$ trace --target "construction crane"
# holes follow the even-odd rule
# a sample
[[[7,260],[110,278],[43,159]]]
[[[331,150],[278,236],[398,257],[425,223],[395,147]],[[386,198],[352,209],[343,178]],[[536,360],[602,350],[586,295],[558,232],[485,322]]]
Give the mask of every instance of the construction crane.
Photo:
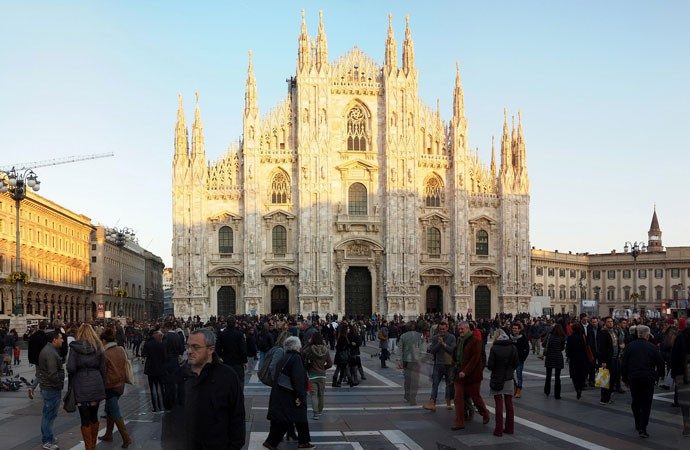
[[[48,160],[25,163],[19,163],[10,165],[0,166],[0,172],[8,172],[13,169],[17,172],[41,167],[45,167],[71,163],[102,158],[112,157],[115,155],[111,152],[107,153],[103,153],[78,156],[72,156]]]

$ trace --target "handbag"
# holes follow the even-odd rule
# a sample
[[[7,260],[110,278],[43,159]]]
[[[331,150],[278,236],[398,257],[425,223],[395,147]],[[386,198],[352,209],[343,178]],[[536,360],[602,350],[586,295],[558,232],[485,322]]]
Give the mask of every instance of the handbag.
[[[125,357],[125,383],[132,385],[134,384],[134,377],[133,368],[131,362],[129,358]]]
[[[583,335],[583,339],[585,346],[585,351],[587,359],[590,364],[594,364],[595,360],[594,356],[591,349],[587,344]]]
[[[489,385],[491,390],[496,391],[501,391],[504,389],[505,381],[502,381],[491,379]]]
[[[595,379],[595,386],[604,389],[610,389],[610,374],[609,369],[599,368],[596,374]]]
[[[68,384],[68,389],[66,394],[63,400],[63,408],[67,413],[72,413],[76,411],[76,399],[74,391],[72,387],[72,383],[70,381]]]
[[[282,372],[292,357],[292,355],[290,355],[282,366],[276,381],[276,385],[290,391],[294,391],[294,387],[292,385],[292,381],[290,377]]]

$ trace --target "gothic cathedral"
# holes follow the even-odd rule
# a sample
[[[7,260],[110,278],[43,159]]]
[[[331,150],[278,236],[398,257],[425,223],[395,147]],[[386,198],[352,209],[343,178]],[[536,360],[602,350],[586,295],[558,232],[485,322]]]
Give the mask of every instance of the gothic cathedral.
[[[487,317],[499,312],[527,311],[530,294],[529,188],[524,137],[520,118],[510,126],[505,112],[498,173],[493,148],[490,165],[485,165],[469,148],[460,73],[456,70],[452,117],[448,123],[419,99],[414,47],[408,18],[402,49],[402,66],[398,66],[398,50],[390,17],[383,66],[355,47],[338,60],[330,61],[322,15],[315,39],[309,36],[303,12],[298,44],[297,68],[286,99],[266,115],[258,114],[257,91],[250,52],[243,119],[243,134],[239,144],[217,162],[207,163],[198,96],[191,132],[191,152],[181,96],[178,109],[173,166],[173,229],[174,311],[177,316],[280,313],[357,315],[368,316],[375,313],[413,317],[430,311]]]

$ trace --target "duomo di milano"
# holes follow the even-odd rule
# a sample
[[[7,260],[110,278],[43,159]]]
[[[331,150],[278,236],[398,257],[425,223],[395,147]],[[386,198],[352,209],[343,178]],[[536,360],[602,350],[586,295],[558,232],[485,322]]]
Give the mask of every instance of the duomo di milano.
[[[500,144],[500,168],[496,165],[494,149],[488,166],[469,148],[462,85],[458,68],[453,91],[453,116],[446,122],[418,96],[418,74],[409,21],[406,25],[400,66],[396,41],[390,19],[382,65],[355,47],[339,59],[330,60],[322,16],[315,39],[309,36],[303,14],[298,41],[297,67],[286,99],[265,115],[258,112],[257,90],[250,53],[241,142],[217,162],[207,163],[198,98],[192,126],[190,147],[181,96],[178,110],[173,167],[173,252],[175,314],[181,316],[279,312],[359,315],[414,316],[424,312],[471,313],[476,317],[527,309],[531,291],[529,229],[529,187],[523,131],[519,118],[510,125],[505,113]]]

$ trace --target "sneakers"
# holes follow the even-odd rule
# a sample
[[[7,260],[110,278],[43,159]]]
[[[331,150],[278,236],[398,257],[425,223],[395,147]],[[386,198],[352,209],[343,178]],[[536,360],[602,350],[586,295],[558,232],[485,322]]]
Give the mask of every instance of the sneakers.
[[[313,420],[319,420],[319,415],[318,413],[314,413],[312,417]]]
[[[43,449],[50,450],[58,450],[59,448],[57,445],[51,442],[47,442],[43,444],[41,448]]]
[[[640,430],[639,431],[639,437],[642,438],[648,438],[650,437],[646,430],[644,429]]]
[[[315,447],[313,444],[309,443],[304,443],[306,444],[300,444],[296,447],[299,449],[315,449]]]

